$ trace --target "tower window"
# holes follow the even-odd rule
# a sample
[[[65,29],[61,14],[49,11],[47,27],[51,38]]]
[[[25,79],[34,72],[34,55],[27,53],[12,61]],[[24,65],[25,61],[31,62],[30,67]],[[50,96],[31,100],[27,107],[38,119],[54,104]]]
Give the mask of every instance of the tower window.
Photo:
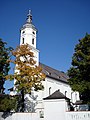
[[[22,38],[22,44],[24,44],[24,38]]]
[[[32,33],[35,35],[35,34],[34,30]]]
[[[32,40],[32,44],[34,45],[34,37]]]
[[[25,31],[21,32],[24,33],[25,33]]]

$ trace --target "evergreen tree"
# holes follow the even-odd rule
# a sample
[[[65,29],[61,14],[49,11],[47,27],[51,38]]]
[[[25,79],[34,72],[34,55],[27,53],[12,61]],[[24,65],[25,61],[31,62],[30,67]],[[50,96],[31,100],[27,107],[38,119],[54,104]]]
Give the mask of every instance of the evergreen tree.
[[[10,52],[12,49],[13,48],[9,47],[7,49],[5,45],[8,43],[2,41],[2,39],[0,39],[0,93],[4,93],[4,89],[5,77],[8,73],[10,68],[10,62],[9,64],[8,59],[10,59]]]
[[[0,94],[0,112],[10,112],[12,110],[17,111],[18,109],[18,105],[19,107],[18,102],[20,98],[20,96],[11,96],[7,94],[6,96],[6,94],[2,94],[1,96]],[[20,103],[19,102],[19,104],[20,104]]]
[[[80,40],[79,39],[79,43],[75,46],[75,53],[73,54],[72,61],[72,66],[68,71],[69,79],[69,83],[74,91],[79,91],[80,93],[80,98],[84,101],[82,102],[89,103],[90,101],[90,35],[88,34],[86,34],[86,36]]]
[[[21,92],[22,96],[22,102],[23,100],[22,107],[22,111],[24,111],[24,95],[27,93],[31,93],[32,86],[36,91],[42,89],[43,89],[42,81],[45,79],[45,75],[42,72],[42,68],[39,66],[34,65],[36,64],[36,61],[34,59],[34,52],[33,54],[32,50],[28,44],[24,45],[21,45],[16,48],[12,53],[13,56],[14,54],[15,58],[16,59],[10,61],[13,62],[15,65],[16,63],[15,72],[13,75],[10,75],[6,76],[6,78],[11,80],[15,79],[16,80],[15,85],[17,92]]]

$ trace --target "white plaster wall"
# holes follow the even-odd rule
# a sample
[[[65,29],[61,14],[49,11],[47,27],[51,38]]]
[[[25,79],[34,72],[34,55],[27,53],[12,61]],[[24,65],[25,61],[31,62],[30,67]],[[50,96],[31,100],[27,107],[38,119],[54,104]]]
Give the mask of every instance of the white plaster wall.
[[[13,113],[12,120],[39,120],[39,116],[37,116],[37,113],[15,113],[14,115]]]
[[[59,89],[61,93],[63,93],[65,96],[65,91],[67,91],[67,97],[71,97],[69,95],[69,93],[71,89],[68,84],[63,83],[59,81],[59,82],[55,80],[50,78],[46,78],[47,83],[45,87],[45,93],[46,91],[45,96],[46,98],[49,94],[49,89],[51,86],[51,94],[55,92],[55,91]]]
[[[76,112],[66,112],[66,120],[90,120],[90,111],[78,111]]]
[[[37,113],[14,113],[11,115],[5,118],[1,118],[3,117],[1,115],[4,113],[0,113],[0,120],[39,120],[39,117]]]
[[[22,44],[22,40],[24,37],[24,44],[28,43],[30,46],[33,52],[35,57],[34,58],[35,62],[36,60],[36,65],[40,64],[39,63],[39,52],[36,48],[36,31],[31,28],[25,28],[21,30],[20,42],[20,46]],[[34,37],[34,44],[32,44],[32,40]],[[34,31],[35,34],[33,34]],[[23,32],[24,30],[24,34]]]
[[[48,96],[49,96],[49,89],[51,86],[51,94],[55,92],[55,91],[59,89],[61,93],[63,93],[65,96],[65,91],[67,91],[66,96],[67,97],[71,99],[71,95],[72,91],[70,86],[67,84],[60,82],[62,81],[57,81],[51,78],[47,77],[46,78],[44,83],[43,81],[44,87],[44,93],[43,91],[44,96],[43,94],[44,98]],[[73,99],[75,99],[75,93],[73,96]],[[77,96],[78,98],[78,93]]]
[[[60,92],[64,94],[65,96],[65,91],[67,91],[66,96],[67,97],[71,99],[71,95],[72,91],[70,86],[67,84],[61,82],[55,81],[55,80],[48,77],[46,77],[44,83],[43,81],[44,89],[45,90],[41,91],[35,92],[35,95],[38,95],[37,101],[38,99],[38,104],[36,108],[41,110],[43,107],[44,109],[43,105],[44,103],[43,98],[47,98],[45,97],[49,96],[49,89],[51,86],[51,94],[55,92],[56,90],[60,89]],[[77,100],[79,100],[79,93],[77,92],[77,99],[76,97],[75,93],[76,94],[74,91],[72,95],[72,100],[70,101],[75,102]]]
[[[31,47],[32,51],[34,54],[34,59],[36,62],[37,67],[39,64],[39,50],[36,49]]]
[[[71,101],[74,103],[78,100],[80,100],[79,96],[79,92],[75,91],[74,93],[72,90],[72,97]]]
[[[66,98],[67,96],[70,100],[72,98],[72,102],[74,102],[75,104],[76,100],[79,100],[79,93],[78,92],[74,92],[72,90],[69,84],[64,83],[60,81],[57,81],[51,78],[47,77],[46,78],[46,83],[44,83],[45,88],[44,91],[44,97],[50,96],[49,95],[49,89],[51,86],[51,94],[55,92],[55,91],[59,89],[61,93],[63,93],[65,96],[65,91],[67,91],[66,94]],[[71,98],[71,95],[72,91],[73,93]]]
[[[25,45],[27,43],[32,46],[36,48],[36,31],[31,28],[26,28],[22,30],[21,30],[20,43],[21,46],[22,42],[22,38],[26,39],[25,40]],[[32,44],[32,40],[34,37],[34,45]],[[35,34],[32,33],[34,30]],[[22,32],[25,31],[25,33]]]
[[[44,103],[44,109],[45,107],[44,114],[44,119],[47,120],[65,120],[65,115],[66,107],[66,103],[64,99],[59,100],[61,99],[56,99],[54,100],[45,100]]]

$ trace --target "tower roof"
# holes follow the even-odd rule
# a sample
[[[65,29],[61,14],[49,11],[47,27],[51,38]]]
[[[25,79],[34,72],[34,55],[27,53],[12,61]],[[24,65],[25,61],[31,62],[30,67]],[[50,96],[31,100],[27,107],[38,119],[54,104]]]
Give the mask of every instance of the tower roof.
[[[32,17],[31,10],[29,10],[29,12],[27,16],[26,23],[30,23],[31,25],[32,21]]]
[[[25,28],[32,28],[36,31],[37,31],[36,27],[33,25],[32,20],[32,16],[31,11],[30,9],[27,15],[26,21],[22,28],[21,29],[21,30]]]

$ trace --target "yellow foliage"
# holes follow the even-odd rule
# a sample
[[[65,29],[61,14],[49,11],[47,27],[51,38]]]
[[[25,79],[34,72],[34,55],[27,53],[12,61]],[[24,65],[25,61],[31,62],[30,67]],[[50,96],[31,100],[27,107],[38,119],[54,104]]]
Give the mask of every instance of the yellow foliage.
[[[41,89],[43,88],[42,81],[45,80],[45,75],[46,74],[42,73],[42,68],[39,66],[34,65],[36,64],[36,61],[34,59],[34,52],[33,54],[32,50],[28,44],[23,45],[19,46],[13,51],[12,52],[12,56],[13,54],[15,56],[15,60],[13,60],[9,61],[15,64],[16,64],[16,70],[19,72],[15,72],[14,75],[10,75],[6,76],[6,79],[16,79],[16,83],[15,84],[18,91],[22,91],[20,90],[24,89],[24,93],[29,93],[31,92],[31,88],[34,87],[35,89],[36,90]]]

